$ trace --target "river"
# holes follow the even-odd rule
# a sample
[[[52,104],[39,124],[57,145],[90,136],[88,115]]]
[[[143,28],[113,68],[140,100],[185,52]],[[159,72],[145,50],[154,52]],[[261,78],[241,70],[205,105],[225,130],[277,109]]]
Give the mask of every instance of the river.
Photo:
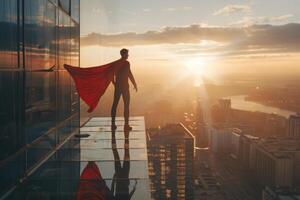
[[[287,118],[291,115],[296,114],[296,112],[294,112],[287,110],[281,109],[276,107],[268,106],[258,103],[245,100],[246,95],[239,95],[235,96],[230,96],[223,99],[231,99],[231,105],[233,109],[243,110],[247,111],[260,112],[271,114],[276,114]]]

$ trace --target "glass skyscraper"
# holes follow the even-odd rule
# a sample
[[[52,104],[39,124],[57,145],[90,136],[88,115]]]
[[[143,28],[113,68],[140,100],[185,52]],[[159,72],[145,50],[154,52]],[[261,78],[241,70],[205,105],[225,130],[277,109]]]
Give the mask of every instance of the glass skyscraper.
[[[70,77],[64,69],[63,64],[79,65],[80,29],[80,0],[0,0],[0,92],[1,96],[0,111],[0,199],[48,199],[57,193],[66,192],[75,187],[75,183],[64,184],[64,180],[55,179],[55,182],[51,183],[51,187],[41,178],[45,175],[55,177],[62,173],[67,177],[80,174],[80,164],[72,163],[71,167],[59,162],[65,157],[75,157],[79,155],[79,149],[67,154],[61,153],[60,149],[73,145],[79,141],[70,139],[79,131],[79,99],[72,81]],[[66,195],[66,199],[73,197]]]
[[[170,199],[174,200],[193,199],[193,179],[194,181],[193,172],[194,150],[195,143],[194,136],[181,124],[169,124],[162,128],[154,129],[148,129],[147,133],[148,135],[148,152],[149,172],[151,196],[154,199],[166,200]]]

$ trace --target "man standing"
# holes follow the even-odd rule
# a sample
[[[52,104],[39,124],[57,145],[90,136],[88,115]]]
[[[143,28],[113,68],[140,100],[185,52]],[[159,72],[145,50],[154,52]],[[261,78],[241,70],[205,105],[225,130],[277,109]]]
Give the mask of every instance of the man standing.
[[[132,130],[132,127],[129,126],[129,112],[130,96],[128,78],[132,83],[133,85],[135,90],[137,91],[137,85],[130,69],[130,64],[127,60],[129,56],[128,54],[128,50],[126,49],[121,49],[120,53],[121,55],[121,60],[125,61],[123,66],[121,66],[115,75],[113,81],[115,88],[114,94],[114,98],[111,111],[112,122],[111,127],[114,131],[117,127],[115,123],[115,119],[116,115],[117,107],[121,94],[123,99],[124,105],[124,116],[125,120],[124,129],[128,131]]]

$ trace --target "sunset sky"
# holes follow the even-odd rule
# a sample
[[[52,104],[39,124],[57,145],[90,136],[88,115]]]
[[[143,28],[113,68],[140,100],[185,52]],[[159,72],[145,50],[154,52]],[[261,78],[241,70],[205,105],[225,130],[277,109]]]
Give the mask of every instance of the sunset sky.
[[[171,70],[182,73],[199,73],[207,76],[225,73],[240,73],[245,72],[274,73],[299,72],[300,50],[300,17],[299,0],[270,0],[232,1],[214,0],[210,1],[194,0],[153,0],[149,1],[133,0],[128,1],[122,0],[90,0],[81,2],[81,66],[87,66],[96,65],[111,61],[119,57],[118,52],[120,48],[125,47],[130,49],[130,61],[137,72],[150,72],[161,73]]]

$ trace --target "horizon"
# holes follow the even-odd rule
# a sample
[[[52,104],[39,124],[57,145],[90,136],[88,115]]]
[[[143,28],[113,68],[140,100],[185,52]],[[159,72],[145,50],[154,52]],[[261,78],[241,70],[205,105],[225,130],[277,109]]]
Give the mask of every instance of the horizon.
[[[296,9],[296,0],[285,1],[283,6],[281,1],[234,1],[227,3],[219,0],[211,2],[200,2],[191,0],[183,2],[179,1],[166,1],[162,3],[133,1],[127,4],[120,1],[100,1],[93,0],[88,3],[82,3],[81,10],[82,14],[81,19],[81,67],[100,65],[119,57],[119,49],[125,47],[129,49],[129,59],[134,70],[139,74],[147,73],[162,74],[175,72],[184,76],[189,76],[195,73],[215,80],[220,76],[228,74],[281,74],[292,75],[300,72],[299,62],[300,58],[300,41],[298,35],[300,28],[300,11]],[[157,16],[160,20],[153,20]]]

